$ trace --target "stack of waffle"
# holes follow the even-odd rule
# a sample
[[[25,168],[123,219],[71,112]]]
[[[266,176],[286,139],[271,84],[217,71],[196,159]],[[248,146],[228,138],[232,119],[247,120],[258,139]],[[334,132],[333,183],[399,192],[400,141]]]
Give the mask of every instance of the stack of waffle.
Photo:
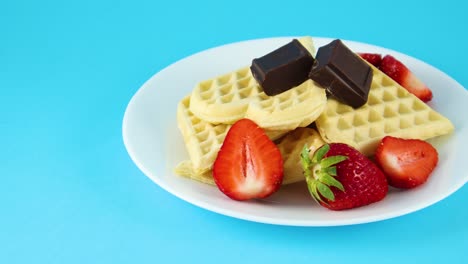
[[[312,153],[326,142],[341,142],[351,145],[366,155],[372,155],[380,140],[387,135],[406,138],[426,139],[450,133],[453,129],[452,123],[409,92],[379,70],[373,67],[373,78],[367,104],[358,108],[354,108],[327,97],[324,89],[310,79],[283,93],[272,96],[266,95],[253,77],[248,66],[235,71],[198,83],[190,94],[180,101],[177,110],[177,122],[183,137],[190,160],[183,161],[176,167],[175,172],[180,175],[209,184],[214,184],[211,172],[212,166],[229,128],[239,119],[248,118],[257,123],[278,146],[284,158],[284,185],[304,180],[300,163],[300,153],[305,143],[309,146]],[[312,55],[316,54],[311,37],[305,37],[298,40]]]

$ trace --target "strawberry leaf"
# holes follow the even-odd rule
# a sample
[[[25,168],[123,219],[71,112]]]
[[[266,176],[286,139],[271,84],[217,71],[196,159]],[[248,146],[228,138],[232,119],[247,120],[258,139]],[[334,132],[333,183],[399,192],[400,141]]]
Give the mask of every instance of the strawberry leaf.
[[[330,147],[328,144],[324,144],[323,146],[318,149],[317,149],[312,158],[312,162],[315,163],[319,163],[319,161],[323,159],[326,153],[329,151]]]
[[[329,167],[341,162],[347,159],[347,157],[342,155],[335,155],[337,156],[332,156],[325,158],[320,161],[320,164],[322,168],[329,168]]]
[[[307,167],[309,167],[311,166],[313,162],[310,158],[309,153],[310,151],[306,144],[305,144],[301,152],[301,159],[302,163],[307,165]]]
[[[324,168],[322,169],[324,173],[325,173],[332,176],[337,176],[337,174],[336,167],[334,166],[332,167]]]
[[[325,184],[329,186],[333,186],[337,188],[342,191],[344,191],[344,188],[342,184],[337,180],[333,177],[329,175],[325,174],[322,176],[321,176],[319,180]]]
[[[347,157],[341,155],[326,157],[325,156],[331,147],[327,143],[321,147],[310,157],[310,151],[306,143],[301,152],[301,162],[308,189],[312,197],[319,203],[328,203],[322,199],[325,198],[329,201],[335,201],[335,195],[330,187],[333,186],[339,190],[344,191],[343,185],[333,177],[338,175],[335,165],[347,159]]]
[[[326,199],[330,201],[334,201],[335,199],[335,197],[333,193],[330,188],[326,185],[318,181],[317,184],[317,188],[320,194],[321,195],[326,198]]]
[[[309,153],[310,151],[306,144],[305,144],[301,152],[301,162],[304,174],[307,180],[311,175],[312,177],[310,168],[313,166],[313,163],[311,159],[310,158]]]
[[[317,193],[317,188],[316,183],[318,182],[312,179],[311,180],[307,180],[307,184],[309,192],[316,202],[323,202],[323,201],[320,196],[318,192]],[[305,179],[309,179],[311,178],[307,178]]]

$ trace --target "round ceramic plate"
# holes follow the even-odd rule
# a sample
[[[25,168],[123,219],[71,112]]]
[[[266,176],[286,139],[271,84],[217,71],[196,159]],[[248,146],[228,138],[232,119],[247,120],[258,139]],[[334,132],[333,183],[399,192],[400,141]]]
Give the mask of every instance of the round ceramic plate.
[[[404,63],[432,89],[434,98],[429,104],[452,121],[455,127],[454,133],[430,141],[439,151],[439,164],[426,184],[415,189],[403,191],[391,189],[385,199],[377,203],[350,210],[337,212],[326,209],[315,203],[308,193],[305,182],[282,187],[279,191],[267,199],[242,202],[231,200],[215,187],[194,181],[173,174],[174,167],[181,161],[188,159],[183,140],[176,123],[176,110],[178,102],[185,96],[189,94],[196,83],[250,64],[252,59],[263,55],[289,42],[292,37],[253,40],[230,44],[210,49],[185,58],[167,67],[148,80],[133,97],[127,107],[123,121],[123,139],[129,154],[138,167],[152,180],[162,188],[188,202],[211,211],[229,216],[252,221],[282,225],[311,226],[336,226],[371,222],[399,216],[413,212],[440,201],[460,188],[468,181],[468,164],[463,152],[468,148],[468,121],[461,113],[468,113],[468,93],[461,85],[441,71],[419,60],[391,50],[371,45],[349,41],[343,42],[355,52],[372,52],[394,55]],[[333,39],[321,38],[314,38],[316,48],[328,43]]]

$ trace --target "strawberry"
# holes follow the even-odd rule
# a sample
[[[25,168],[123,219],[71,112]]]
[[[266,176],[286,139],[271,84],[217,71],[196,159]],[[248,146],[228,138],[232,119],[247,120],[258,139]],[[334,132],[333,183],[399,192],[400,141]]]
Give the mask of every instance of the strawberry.
[[[215,183],[222,192],[229,197],[235,200],[246,200],[256,198],[265,198],[278,190],[282,183],[283,177],[283,160],[279,149],[258,125],[249,119],[241,119],[232,125],[227,134],[214,162],[213,169],[213,175]]]
[[[376,67],[379,67],[381,63],[382,59],[382,55],[381,54],[373,53],[358,53],[359,56],[371,64]]]
[[[399,188],[413,188],[422,184],[425,182],[438,163],[438,155],[437,151],[432,145],[425,141],[417,139],[403,139],[390,136],[386,136],[381,141],[376,151],[375,156],[376,161],[382,169],[386,175],[390,185]]]
[[[310,159],[309,149],[305,146],[301,154],[301,159],[307,184],[312,197],[323,206],[332,210],[344,210],[367,205],[382,200],[386,195],[388,191],[388,184],[385,176],[378,166],[357,150],[347,144],[339,143],[333,143],[324,145],[315,152]]]
[[[431,90],[419,79],[401,62],[390,55],[386,55],[382,60],[379,69],[402,86],[417,97],[423,101],[427,102],[431,100],[433,96]]]

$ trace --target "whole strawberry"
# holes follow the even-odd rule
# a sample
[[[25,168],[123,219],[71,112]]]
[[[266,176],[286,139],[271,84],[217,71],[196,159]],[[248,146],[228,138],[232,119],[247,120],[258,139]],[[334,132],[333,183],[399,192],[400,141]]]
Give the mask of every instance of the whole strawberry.
[[[310,159],[309,149],[305,145],[301,154],[301,158],[304,172],[309,190],[313,198],[323,206],[332,210],[344,210],[367,205],[382,200],[386,195],[388,191],[388,186],[386,178],[382,171],[370,160],[358,151],[350,146],[342,143],[331,143],[323,146],[316,151]]]

